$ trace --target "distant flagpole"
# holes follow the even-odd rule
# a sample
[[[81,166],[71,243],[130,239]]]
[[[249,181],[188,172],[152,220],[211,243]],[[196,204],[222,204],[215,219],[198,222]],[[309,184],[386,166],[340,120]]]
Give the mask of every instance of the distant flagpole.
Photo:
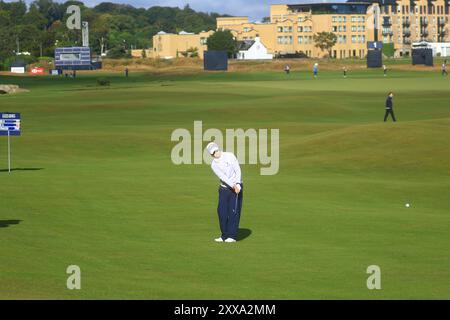
[[[9,127],[7,131],[8,133],[8,171],[10,174],[11,170],[11,161],[10,144],[10,136]]]

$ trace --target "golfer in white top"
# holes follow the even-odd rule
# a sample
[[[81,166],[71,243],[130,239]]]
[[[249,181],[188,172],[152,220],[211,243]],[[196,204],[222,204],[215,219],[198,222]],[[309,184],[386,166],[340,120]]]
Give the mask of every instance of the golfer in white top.
[[[233,153],[221,151],[216,143],[211,142],[207,146],[207,150],[214,158],[212,162],[211,167],[214,172],[220,180],[218,209],[217,210],[219,218],[220,228],[222,233],[221,237],[214,240],[217,242],[236,242],[241,212],[243,197],[243,188],[240,165],[237,159]]]

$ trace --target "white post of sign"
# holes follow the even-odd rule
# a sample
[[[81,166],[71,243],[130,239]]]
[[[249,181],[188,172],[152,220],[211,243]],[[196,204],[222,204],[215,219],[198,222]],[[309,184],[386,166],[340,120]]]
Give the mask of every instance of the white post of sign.
[[[11,160],[10,145],[10,138],[9,127],[8,130],[8,157],[8,171],[10,174],[11,170]]]

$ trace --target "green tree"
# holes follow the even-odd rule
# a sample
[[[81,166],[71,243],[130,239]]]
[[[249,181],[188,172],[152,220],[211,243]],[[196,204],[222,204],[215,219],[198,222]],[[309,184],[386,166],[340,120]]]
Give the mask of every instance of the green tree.
[[[186,51],[178,52],[184,57],[193,58],[198,57],[198,48],[194,47],[190,47]]]
[[[175,32],[183,30],[190,32],[197,32],[215,29],[216,18],[222,15],[215,13],[196,12],[187,5],[183,8],[158,6],[147,8],[136,8],[130,5],[104,2],[92,8],[85,6],[83,2],[74,0],[29,0],[28,10],[25,0],[12,0],[8,2],[0,0],[0,64],[11,56],[13,60],[19,44],[21,51],[29,51],[36,56],[52,56],[55,47],[81,45],[81,30],[67,30],[66,21],[69,15],[66,10],[69,5],[80,5],[82,20],[89,22],[90,36],[90,44],[93,52],[99,54],[112,49],[110,55],[119,57],[129,56],[129,48],[148,48],[152,46],[152,38],[158,31]],[[191,55],[196,55],[192,51]]]
[[[319,48],[323,51],[327,51],[328,52],[328,56],[331,57],[332,56],[331,51],[337,41],[337,37],[334,33],[330,32],[318,32],[320,33],[316,33],[313,37],[315,43],[315,47]]]
[[[230,30],[220,30],[211,35],[207,40],[207,46],[208,50],[227,51],[229,57],[232,57],[237,51],[237,42],[234,37]]]

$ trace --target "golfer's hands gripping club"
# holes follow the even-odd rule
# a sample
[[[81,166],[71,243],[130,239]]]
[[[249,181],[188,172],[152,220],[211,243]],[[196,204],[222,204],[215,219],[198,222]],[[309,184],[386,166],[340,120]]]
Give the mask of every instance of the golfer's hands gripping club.
[[[235,193],[238,194],[239,194],[241,190],[241,186],[238,184],[236,184],[233,188]]]

